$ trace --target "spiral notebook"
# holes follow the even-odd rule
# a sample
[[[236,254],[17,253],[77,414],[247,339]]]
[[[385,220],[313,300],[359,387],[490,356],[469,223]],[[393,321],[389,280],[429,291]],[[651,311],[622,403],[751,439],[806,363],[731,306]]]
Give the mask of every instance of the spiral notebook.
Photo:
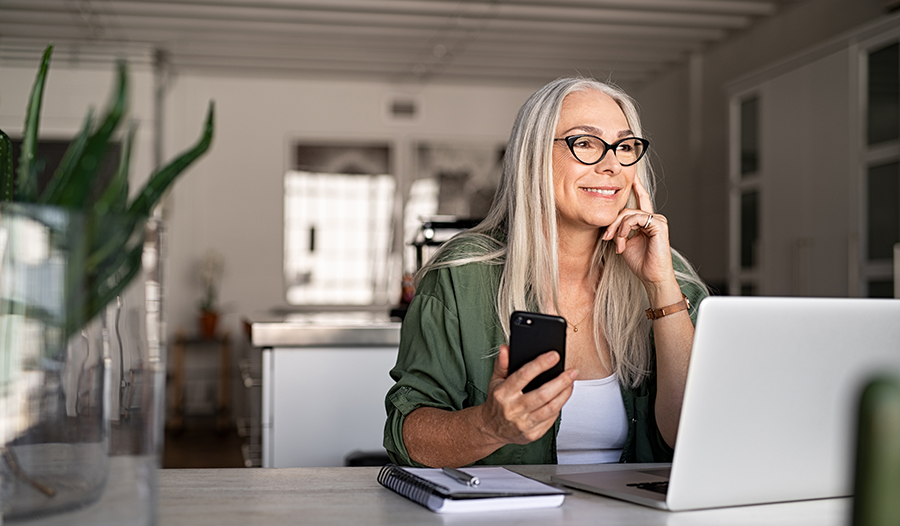
[[[378,483],[436,513],[451,513],[496,511],[559,507],[569,491],[558,487],[548,485],[501,467],[469,467],[460,470],[479,478],[478,486],[469,486],[452,478],[435,468],[410,468],[389,464],[380,469]]]

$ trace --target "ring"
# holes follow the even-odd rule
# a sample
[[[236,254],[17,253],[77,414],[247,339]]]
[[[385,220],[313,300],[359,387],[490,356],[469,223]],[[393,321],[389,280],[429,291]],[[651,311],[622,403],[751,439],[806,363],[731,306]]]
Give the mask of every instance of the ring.
[[[643,229],[647,229],[651,223],[653,218],[653,216],[652,214],[648,214],[648,218],[646,224],[641,228]]]

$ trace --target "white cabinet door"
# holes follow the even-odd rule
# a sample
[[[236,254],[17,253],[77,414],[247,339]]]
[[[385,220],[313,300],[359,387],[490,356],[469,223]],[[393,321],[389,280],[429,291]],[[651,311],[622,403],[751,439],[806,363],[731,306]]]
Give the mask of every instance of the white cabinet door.
[[[268,403],[264,403],[264,423],[263,454],[265,467],[315,467],[342,466],[346,455],[354,451],[381,451],[385,418],[384,397],[393,382],[388,373],[395,363],[398,351],[396,347],[324,347],[320,348],[276,348],[270,351],[271,360],[264,375],[263,391],[269,393]]]

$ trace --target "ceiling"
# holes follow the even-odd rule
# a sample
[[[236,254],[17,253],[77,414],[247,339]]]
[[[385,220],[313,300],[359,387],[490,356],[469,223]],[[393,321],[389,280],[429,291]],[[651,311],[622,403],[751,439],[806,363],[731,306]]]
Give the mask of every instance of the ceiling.
[[[138,64],[150,64],[159,56],[178,71],[223,71],[255,74],[378,80],[394,82],[541,83],[560,76],[579,74],[608,79],[623,85],[636,85],[687,59],[690,53],[720,43],[800,0],[267,0],[0,0],[0,63],[36,63],[46,42],[55,42],[54,62],[107,63],[121,55]]]

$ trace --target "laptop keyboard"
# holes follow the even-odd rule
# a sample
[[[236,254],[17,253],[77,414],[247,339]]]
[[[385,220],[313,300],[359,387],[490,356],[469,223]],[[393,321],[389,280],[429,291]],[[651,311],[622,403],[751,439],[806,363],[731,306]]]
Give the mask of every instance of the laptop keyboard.
[[[668,486],[668,481],[656,481],[652,482],[635,483],[627,484],[627,486],[645,490],[651,491],[662,494],[667,494]]]

